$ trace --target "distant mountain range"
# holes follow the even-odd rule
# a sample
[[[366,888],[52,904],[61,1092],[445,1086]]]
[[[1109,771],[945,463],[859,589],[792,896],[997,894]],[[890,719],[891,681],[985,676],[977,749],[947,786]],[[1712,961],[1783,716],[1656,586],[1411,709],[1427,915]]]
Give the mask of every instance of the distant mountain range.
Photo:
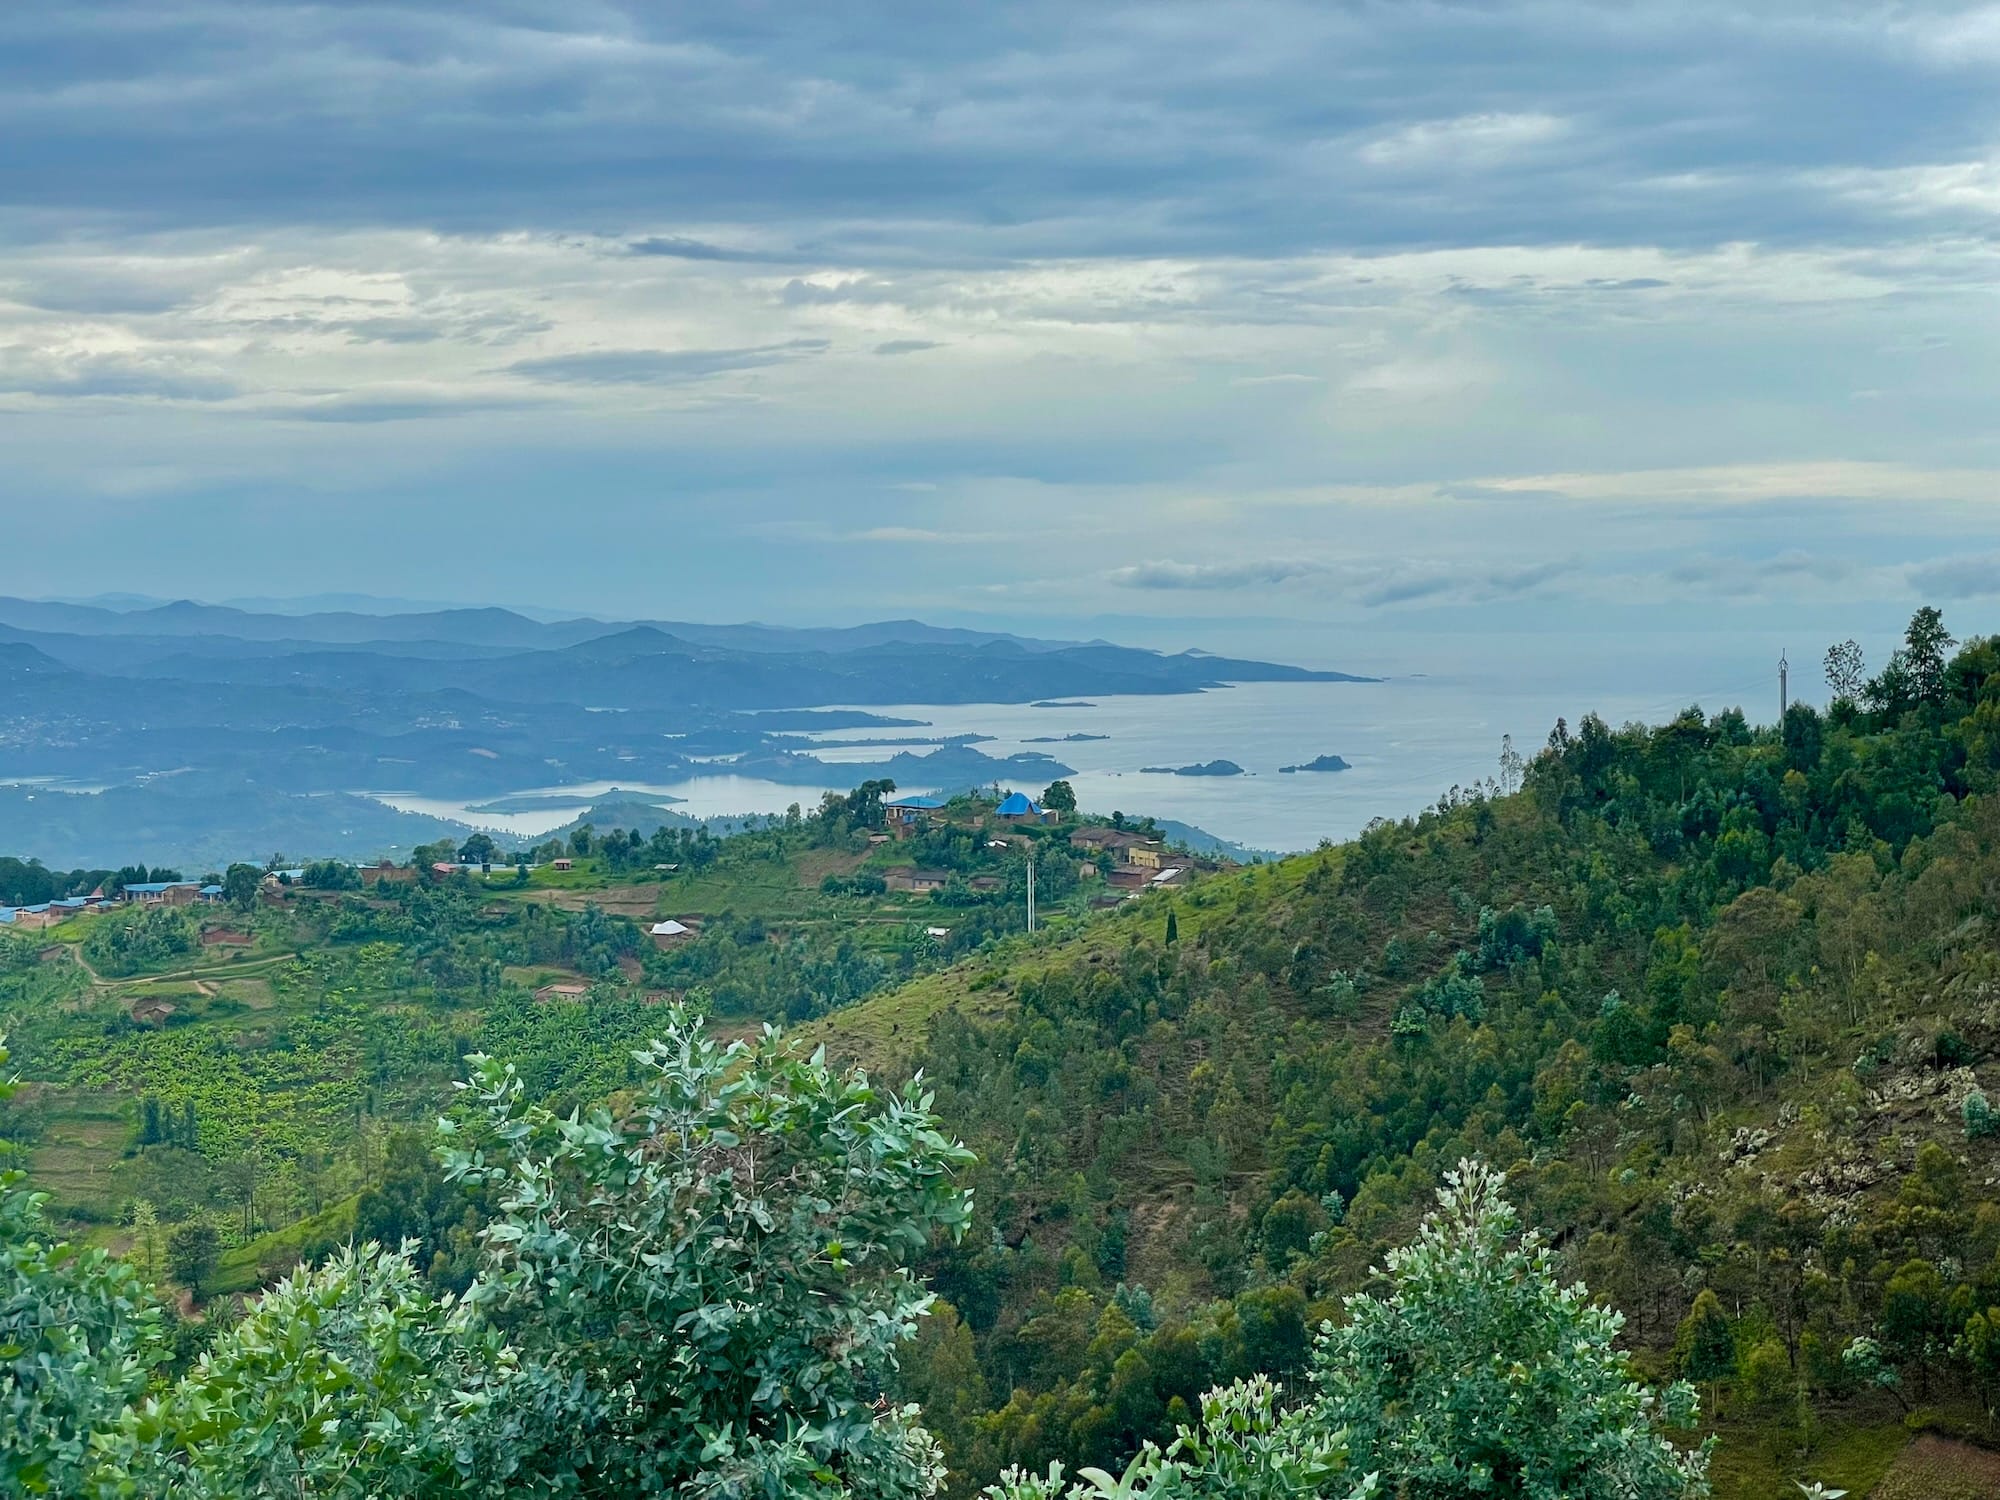
[[[243,852],[372,853],[408,823],[379,824],[350,794],[372,792],[464,800],[585,782],[660,783],[702,774],[737,774],[809,787],[851,784],[871,776],[955,788],[998,781],[1042,782],[1068,769],[1046,754],[991,757],[967,742],[896,753],[878,764],[824,763],[797,730],[921,725],[868,711],[876,707],[1198,692],[1239,682],[1365,681],[1345,674],[1187,652],[1169,654],[1099,642],[1052,641],[903,621],[820,629],[659,621],[541,620],[504,608],[454,608],[381,614],[345,609],[290,614],[182,601],[129,607],[0,598],[0,782],[43,781],[38,796],[0,799],[0,849],[62,862],[139,857],[95,842],[104,810],[62,809],[61,787],[116,788],[123,827],[148,829],[150,858],[171,859],[174,839],[210,846],[219,829],[253,841]]]

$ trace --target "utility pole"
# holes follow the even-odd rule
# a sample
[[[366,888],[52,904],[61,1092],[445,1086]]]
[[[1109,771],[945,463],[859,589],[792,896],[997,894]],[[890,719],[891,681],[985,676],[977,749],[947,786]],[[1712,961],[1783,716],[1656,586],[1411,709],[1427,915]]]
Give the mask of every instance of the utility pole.
[[[1032,934],[1035,929],[1035,865],[1032,847],[1028,855],[1027,873],[1027,900],[1026,915],[1027,931]]]
[[[1785,654],[1782,650],[1779,665],[1780,712],[1780,720],[1781,726],[1788,708],[1788,662]]]

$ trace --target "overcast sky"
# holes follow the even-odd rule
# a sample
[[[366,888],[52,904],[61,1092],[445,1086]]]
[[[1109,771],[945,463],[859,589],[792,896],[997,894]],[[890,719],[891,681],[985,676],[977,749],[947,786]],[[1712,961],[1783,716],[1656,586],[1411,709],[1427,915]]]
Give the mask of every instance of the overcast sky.
[[[561,0],[301,5],[221,0],[0,6],[0,592],[224,597],[342,590],[696,618],[1077,620],[1306,622],[1363,636],[1486,619],[1641,630],[1680,620],[1889,619],[1927,597],[1972,629],[2000,595],[2000,6],[1489,3],[627,5]]]

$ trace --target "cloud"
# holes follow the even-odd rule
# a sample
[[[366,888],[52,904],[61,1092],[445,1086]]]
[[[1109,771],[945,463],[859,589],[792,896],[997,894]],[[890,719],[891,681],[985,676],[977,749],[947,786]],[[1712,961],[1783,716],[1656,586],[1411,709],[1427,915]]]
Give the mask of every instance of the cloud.
[[[873,353],[883,356],[892,356],[916,353],[944,347],[942,343],[933,340],[913,339],[898,339],[876,344]]]
[[[1191,590],[1236,589],[1286,583],[1324,571],[1315,563],[1270,559],[1235,563],[1196,564],[1167,561],[1151,561],[1113,569],[1105,575],[1107,581],[1121,587],[1149,590]]]
[[[1569,132],[1569,121],[1555,115],[1531,112],[1472,114],[1444,120],[1423,121],[1396,129],[1362,146],[1357,155],[1372,166],[1408,169],[1487,167],[1497,160],[1558,140]]]
[[[688,383],[727,373],[787,363],[824,353],[830,346],[826,339],[798,339],[755,347],[674,350],[642,349],[602,350],[516,361],[507,367],[509,372],[540,381],[589,385],[656,385]]]
[[[140,352],[37,351],[0,348],[0,393],[56,399],[109,399],[220,403],[240,394],[237,385],[221,374],[167,358],[150,357]]]
[[[411,396],[402,398],[382,397],[337,400],[273,408],[265,414],[275,420],[341,424],[369,424],[429,420],[495,412],[526,409],[529,404],[517,399],[496,398]]]
[[[760,260],[764,257],[749,251],[734,249],[683,236],[651,236],[630,242],[626,247],[629,254],[718,262],[743,262]]]
[[[1941,558],[1909,568],[1909,586],[1919,596],[1929,598],[1964,599],[2000,596],[2000,551]]]
[[[1811,460],[1594,473],[1545,474],[1481,479],[1453,490],[1462,495],[1484,494],[1502,497],[1554,496],[1581,501],[1646,504],[1756,504],[1799,500],[1962,501],[2000,498],[2000,470],[1932,468],[1897,463],[1839,460]]]

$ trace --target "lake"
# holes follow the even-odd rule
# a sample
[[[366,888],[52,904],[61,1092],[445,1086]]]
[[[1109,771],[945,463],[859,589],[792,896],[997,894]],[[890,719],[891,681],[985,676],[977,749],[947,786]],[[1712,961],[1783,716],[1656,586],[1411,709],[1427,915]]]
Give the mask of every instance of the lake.
[[[1254,848],[1290,851],[1352,836],[1373,819],[1417,812],[1450,788],[1497,774],[1501,737],[1509,733],[1524,756],[1539,748],[1559,715],[1574,723],[1592,709],[1615,724],[1634,718],[1655,722],[1696,700],[1711,710],[1741,704],[1754,720],[1775,717],[1775,650],[1762,641],[1682,636],[1648,651],[1584,636],[1482,634],[1422,644],[1404,640],[1396,666],[1416,657],[1431,669],[1371,683],[1256,683],[1189,695],[1102,697],[1084,707],[1038,708],[1017,704],[868,706],[871,712],[924,721],[926,730],[882,730],[883,740],[918,734],[994,736],[978,748],[994,756],[1041,750],[1076,768],[1071,780],[1084,812],[1170,817]],[[626,790],[682,798],[674,810],[701,817],[781,811],[794,801],[810,807],[826,789],[718,774],[659,784],[620,783]],[[392,805],[534,837],[571,820],[575,810],[549,809],[510,815],[472,815],[463,803],[385,796]],[[1365,671],[1384,668],[1296,641],[1270,657]],[[1141,766],[1198,763],[1233,760],[1248,774],[1214,779],[1140,773]],[[1280,774],[1279,766],[1305,762],[1336,753],[1353,767],[1346,772]],[[831,764],[867,762],[895,752],[861,745],[819,752]],[[519,790],[595,794],[611,790],[609,783]],[[1029,743],[1075,732],[1104,738],[1070,743]],[[868,735],[849,728],[817,737],[855,740]],[[912,778],[903,791],[941,790]],[[847,789],[836,774],[830,789]]]

